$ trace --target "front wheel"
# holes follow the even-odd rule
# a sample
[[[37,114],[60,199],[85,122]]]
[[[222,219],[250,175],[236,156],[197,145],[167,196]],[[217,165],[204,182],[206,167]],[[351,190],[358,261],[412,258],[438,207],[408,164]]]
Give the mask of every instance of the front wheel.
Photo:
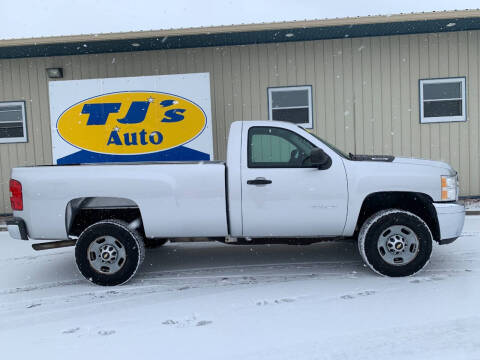
[[[119,285],[125,283],[134,276],[143,260],[145,251],[142,237],[137,231],[128,227],[128,223],[118,220],[106,220],[95,223],[83,231],[76,243],[75,252],[76,264],[81,274],[88,280],[98,285],[109,286]]]
[[[360,253],[365,263],[374,271],[382,275],[393,277],[397,277],[413,275],[422,269],[428,262],[431,255],[433,238],[430,230],[428,226],[421,218],[414,214],[407,211],[397,209],[381,210],[368,218],[362,226],[358,238],[358,244]]]

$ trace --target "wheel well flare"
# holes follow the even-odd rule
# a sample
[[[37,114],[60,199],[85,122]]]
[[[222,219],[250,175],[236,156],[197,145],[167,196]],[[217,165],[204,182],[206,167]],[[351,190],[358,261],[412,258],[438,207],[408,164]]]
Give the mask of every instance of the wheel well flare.
[[[427,223],[432,233],[434,240],[439,241],[440,237],[440,231],[436,211],[431,197],[423,193],[407,192],[379,192],[368,195],[364,200],[359,215],[356,228],[356,234],[357,234],[364,221],[377,212],[386,209],[399,209],[411,212],[419,217]]]
[[[128,199],[104,197],[86,197],[71,200],[68,204],[66,210],[66,231],[69,236],[78,236],[87,228],[93,224],[103,220],[111,220],[115,219],[124,221],[128,223],[138,222],[134,227],[144,236],[144,231],[140,209],[136,203]]]

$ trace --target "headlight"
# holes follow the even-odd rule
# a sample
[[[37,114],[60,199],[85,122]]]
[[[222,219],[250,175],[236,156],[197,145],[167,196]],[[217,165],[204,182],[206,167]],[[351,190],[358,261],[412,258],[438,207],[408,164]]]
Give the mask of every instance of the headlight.
[[[454,201],[458,200],[458,184],[457,175],[454,175],[450,176],[441,176],[441,197],[442,201]]]

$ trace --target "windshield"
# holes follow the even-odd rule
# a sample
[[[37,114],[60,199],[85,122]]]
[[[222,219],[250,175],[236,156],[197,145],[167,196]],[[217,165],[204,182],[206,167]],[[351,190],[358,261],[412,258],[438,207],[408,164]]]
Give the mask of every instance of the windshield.
[[[344,152],[328,142],[316,135],[315,134],[308,131],[304,128],[300,126],[299,125],[300,128],[317,139],[323,143],[339,155],[345,158],[346,159],[350,159],[350,156]]]

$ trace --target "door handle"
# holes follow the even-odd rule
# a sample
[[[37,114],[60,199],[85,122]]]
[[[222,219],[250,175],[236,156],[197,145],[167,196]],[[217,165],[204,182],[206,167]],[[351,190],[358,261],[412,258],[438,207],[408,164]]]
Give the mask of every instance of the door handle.
[[[263,178],[257,178],[253,180],[248,180],[247,183],[249,185],[265,185],[273,183],[271,182],[273,181]]]

